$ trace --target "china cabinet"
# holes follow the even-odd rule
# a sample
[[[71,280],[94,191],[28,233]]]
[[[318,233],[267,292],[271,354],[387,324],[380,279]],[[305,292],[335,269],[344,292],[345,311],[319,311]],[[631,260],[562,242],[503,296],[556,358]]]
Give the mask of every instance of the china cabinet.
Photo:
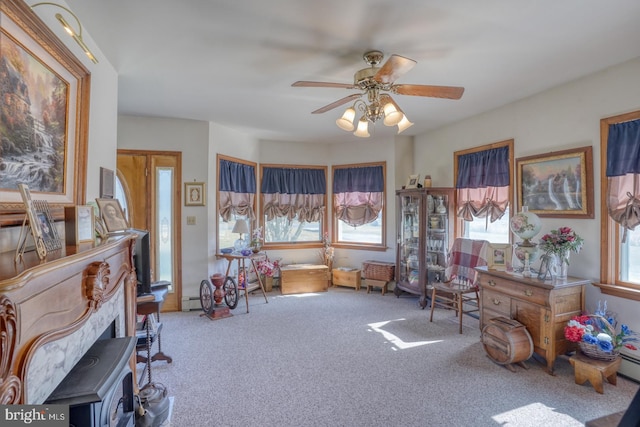
[[[397,297],[404,291],[412,294],[419,295],[419,304],[423,309],[427,304],[427,286],[429,282],[441,280],[443,275],[446,262],[446,256],[453,238],[454,214],[454,188],[419,188],[419,189],[397,190],[397,239],[396,284],[394,291]]]

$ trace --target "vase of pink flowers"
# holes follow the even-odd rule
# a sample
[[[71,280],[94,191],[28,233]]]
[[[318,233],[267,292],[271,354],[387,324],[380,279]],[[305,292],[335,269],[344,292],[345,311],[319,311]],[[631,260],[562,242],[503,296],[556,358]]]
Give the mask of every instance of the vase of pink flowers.
[[[582,248],[584,240],[579,236],[569,227],[561,227],[556,230],[552,230],[541,238],[539,246],[541,250],[545,252],[550,258],[550,269],[555,271],[555,280],[567,280],[570,252],[578,253]]]

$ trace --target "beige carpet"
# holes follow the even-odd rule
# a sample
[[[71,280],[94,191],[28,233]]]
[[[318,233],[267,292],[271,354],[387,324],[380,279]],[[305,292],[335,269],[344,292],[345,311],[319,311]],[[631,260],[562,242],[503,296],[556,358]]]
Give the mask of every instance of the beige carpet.
[[[269,293],[269,304],[259,295],[250,297],[250,313],[246,313],[243,299],[233,313],[233,317],[212,321],[196,312],[163,314],[163,351],[173,357],[173,364],[155,361],[151,378],[166,385],[174,401],[171,423],[173,427],[192,426],[536,426],[582,426],[588,420],[625,409],[638,389],[638,383],[619,377],[617,386],[605,384],[603,394],[597,394],[589,384],[576,385],[568,358],[563,356],[556,361],[555,377],[546,373],[542,364],[533,359],[527,362],[528,370],[517,367],[514,373],[492,362],[483,351],[476,319],[465,319],[463,334],[458,334],[457,319],[452,311],[436,310],[434,322],[430,323],[428,309],[420,310],[416,297],[372,294],[347,288],[330,288],[328,293],[282,296],[276,291]]]

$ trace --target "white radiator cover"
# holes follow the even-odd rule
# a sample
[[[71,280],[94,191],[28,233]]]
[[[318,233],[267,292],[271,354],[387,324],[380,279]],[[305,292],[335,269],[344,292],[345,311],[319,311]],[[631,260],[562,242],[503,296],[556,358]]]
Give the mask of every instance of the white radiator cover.
[[[640,357],[634,355],[630,355],[626,353],[621,353],[622,359],[621,365],[619,369],[618,373],[638,382],[640,382]]]
[[[182,312],[186,312],[194,310],[201,310],[202,308],[199,297],[193,297],[183,296],[182,299]]]

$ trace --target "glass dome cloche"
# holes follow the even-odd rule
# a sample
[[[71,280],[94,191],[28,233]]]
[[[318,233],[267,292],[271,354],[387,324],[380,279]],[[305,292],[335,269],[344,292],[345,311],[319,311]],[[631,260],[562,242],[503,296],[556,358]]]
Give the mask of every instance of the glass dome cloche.
[[[541,222],[539,217],[535,214],[528,211],[528,206],[523,206],[522,211],[514,215],[513,216],[510,221],[510,229],[514,234],[524,240],[524,246],[535,245],[529,241],[541,231]]]

